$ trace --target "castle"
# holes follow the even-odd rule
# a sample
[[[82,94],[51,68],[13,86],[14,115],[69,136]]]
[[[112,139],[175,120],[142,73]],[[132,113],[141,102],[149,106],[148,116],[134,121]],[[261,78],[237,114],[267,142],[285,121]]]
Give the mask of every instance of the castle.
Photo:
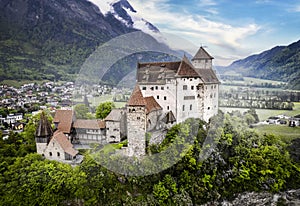
[[[74,144],[87,144],[93,142],[104,144],[118,142],[127,137],[128,142],[128,146],[125,150],[127,155],[132,156],[141,156],[145,155],[146,141],[145,137],[147,132],[158,131],[168,128],[176,123],[182,122],[188,118],[199,118],[209,122],[209,118],[217,114],[218,110],[219,81],[212,67],[212,58],[202,46],[190,61],[185,55],[181,61],[170,62],[138,63],[137,70],[137,83],[125,108],[119,109],[113,109],[109,115],[103,120],[81,120],[76,118],[72,110],[57,110],[54,118],[55,130],[54,134],[47,125],[45,117],[41,118],[39,126],[36,133],[37,152],[44,155],[46,158],[58,160],[70,160],[75,158],[78,152],[73,147]]]

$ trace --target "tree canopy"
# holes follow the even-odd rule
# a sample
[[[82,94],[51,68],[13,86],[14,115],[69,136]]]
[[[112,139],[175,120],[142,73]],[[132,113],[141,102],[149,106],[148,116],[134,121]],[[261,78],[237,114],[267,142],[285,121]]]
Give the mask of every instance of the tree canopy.
[[[100,103],[98,107],[96,109],[96,118],[101,119],[103,119],[107,117],[107,116],[111,111],[111,110],[115,108],[115,104],[112,102],[103,102],[105,103]]]

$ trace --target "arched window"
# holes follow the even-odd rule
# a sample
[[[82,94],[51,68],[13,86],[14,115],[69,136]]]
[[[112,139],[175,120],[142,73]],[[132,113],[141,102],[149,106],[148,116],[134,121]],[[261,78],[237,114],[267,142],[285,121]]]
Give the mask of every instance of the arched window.
[[[49,156],[52,156],[52,152],[49,152]]]
[[[58,152],[57,151],[57,156],[60,157],[60,153]]]

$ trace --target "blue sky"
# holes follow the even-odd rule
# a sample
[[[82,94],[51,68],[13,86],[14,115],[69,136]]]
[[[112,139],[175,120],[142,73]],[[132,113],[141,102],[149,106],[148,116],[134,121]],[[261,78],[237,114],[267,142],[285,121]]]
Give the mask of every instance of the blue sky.
[[[278,45],[287,45],[300,39],[300,0],[199,0],[128,0],[133,7],[139,12],[141,16],[159,28],[161,32],[175,35],[189,41],[198,48],[201,44],[207,46],[208,51],[215,57],[215,65],[226,65],[237,59],[243,58],[249,55],[264,51]],[[195,48],[189,50],[189,52],[194,52]]]

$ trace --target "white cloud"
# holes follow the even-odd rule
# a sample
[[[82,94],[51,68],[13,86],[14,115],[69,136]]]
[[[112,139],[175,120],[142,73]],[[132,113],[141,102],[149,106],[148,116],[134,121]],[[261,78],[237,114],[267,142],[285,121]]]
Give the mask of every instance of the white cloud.
[[[199,5],[204,6],[214,6],[218,4],[214,1],[212,0],[199,0]]]
[[[300,5],[296,5],[296,6],[291,7],[293,8],[288,9],[288,11],[293,12],[300,12]]]
[[[218,45],[222,45],[233,50],[237,49],[242,47],[241,41],[250,35],[254,34],[259,30],[259,26],[255,24],[251,24],[239,26],[234,26],[220,22],[210,20],[202,16],[183,13],[177,12],[172,12],[170,6],[169,8],[166,0],[143,1],[139,0],[131,0],[130,2],[136,10],[137,9],[143,16],[143,17],[158,26],[161,31],[180,35],[192,39],[193,42],[199,44],[199,41],[203,43],[207,42],[208,43]],[[207,4],[214,4],[214,2],[209,0],[201,0]]]

